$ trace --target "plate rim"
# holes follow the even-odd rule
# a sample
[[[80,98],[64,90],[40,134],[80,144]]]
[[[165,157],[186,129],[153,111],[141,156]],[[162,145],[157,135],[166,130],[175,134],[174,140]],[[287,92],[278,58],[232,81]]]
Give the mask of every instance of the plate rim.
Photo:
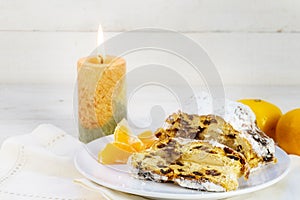
[[[287,167],[283,173],[277,177],[265,183],[247,188],[238,189],[233,191],[223,192],[207,192],[203,191],[202,193],[181,194],[175,193],[177,194],[167,194],[162,192],[148,191],[143,191],[143,194],[139,193],[142,190],[132,189],[128,187],[125,188],[121,188],[110,183],[105,182],[101,182],[96,178],[89,174],[79,166],[78,159],[80,154],[85,153],[89,156],[94,160],[90,153],[85,150],[85,148],[80,148],[77,152],[73,160],[74,164],[76,168],[83,176],[101,186],[118,191],[126,193],[145,197],[149,198],[172,199],[186,199],[195,200],[200,198],[203,199],[213,199],[226,198],[231,197],[238,196],[267,188],[283,179],[290,171],[291,164],[291,160],[287,153],[282,149],[276,145],[275,147],[276,151],[278,151],[286,157],[288,161]],[[109,135],[95,140],[85,145],[91,145],[105,139],[107,137],[112,137]]]

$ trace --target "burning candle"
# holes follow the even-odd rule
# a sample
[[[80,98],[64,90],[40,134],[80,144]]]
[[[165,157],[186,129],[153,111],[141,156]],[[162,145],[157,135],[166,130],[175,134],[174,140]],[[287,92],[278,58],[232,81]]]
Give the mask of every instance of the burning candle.
[[[97,55],[86,57],[79,59],[77,64],[78,76],[78,112],[79,134],[79,139],[83,142],[87,143],[93,140],[106,135],[112,134],[116,125],[122,118],[126,117],[126,90],[125,85],[126,63],[124,59],[119,57],[109,55],[105,55],[104,48],[97,51]],[[103,34],[101,26],[99,26],[97,42],[99,46],[103,41]],[[104,45],[100,46],[104,47]]]

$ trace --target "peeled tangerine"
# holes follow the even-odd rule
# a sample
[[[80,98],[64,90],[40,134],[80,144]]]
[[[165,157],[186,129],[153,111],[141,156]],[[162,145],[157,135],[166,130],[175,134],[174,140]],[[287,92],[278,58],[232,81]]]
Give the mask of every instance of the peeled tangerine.
[[[103,150],[99,152],[99,161],[103,164],[123,164],[127,163],[127,161],[130,155],[135,152],[139,152],[143,151],[147,148],[148,148],[154,143],[156,139],[154,135],[151,131],[147,131],[143,132],[137,136],[132,133],[126,120],[124,118],[117,126],[114,132],[114,142],[110,143],[109,142]]]

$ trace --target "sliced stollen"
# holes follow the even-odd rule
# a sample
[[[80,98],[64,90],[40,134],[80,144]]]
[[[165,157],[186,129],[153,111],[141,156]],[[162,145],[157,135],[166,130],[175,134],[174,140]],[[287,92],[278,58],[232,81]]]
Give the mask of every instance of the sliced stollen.
[[[155,135],[161,140],[168,138],[184,138],[200,140],[212,140],[228,146],[241,153],[244,155],[251,168],[254,168],[260,165],[269,162],[273,162],[277,160],[274,156],[275,152],[275,146],[274,141],[257,128],[255,129],[246,129],[243,131],[237,131],[228,123],[222,118],[218,116],[214,115],[204,115],[188,114],[180,111],[169,116],[166,120],[164,128],[161,128],[156,131]]]
[[[234,190],[238,188],[238,178],[244,176],[247,180],[249,173],[249,167],[244,156],[240,153],[228,147],[217,142],[193,140],[180,138],[167,138],[157,142],[149,149],[140,153],[135,153],[129,158],[128,163],[135,177],[142,179],[150,180],[158,182],[172,182],[186,188],[207,191],[216,191],[218,192]]]

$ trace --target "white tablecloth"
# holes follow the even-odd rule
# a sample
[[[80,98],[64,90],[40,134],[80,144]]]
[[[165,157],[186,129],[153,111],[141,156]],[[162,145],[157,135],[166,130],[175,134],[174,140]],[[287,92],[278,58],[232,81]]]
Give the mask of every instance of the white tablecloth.
[[[21,136],[12,137],[6,140],[2,145],[0,152],[0,200],[32,200],[41,199],[46,200],[50,199],[55,200],[78,200],[125,199],[143,199],[143,198],[118,192],[96,185],[89,185],[89,190],[77,184],[75,180],[80,181],[82,185],[89,182],[78,173],[73,164],[73,157],[77,150],[81,147],[81,143],[75,138],[67,134],[63,131],[51,125],[45,124],[36,128],[32,133]],[[300,177],[300,157],[291,155],[292,163],[290,173],[280,182],[264,190],[240,197],[232,198],[235,199],[246,199],[251,200],[270,199],[274,200],[299,199],[300,195],[299,183]]]

